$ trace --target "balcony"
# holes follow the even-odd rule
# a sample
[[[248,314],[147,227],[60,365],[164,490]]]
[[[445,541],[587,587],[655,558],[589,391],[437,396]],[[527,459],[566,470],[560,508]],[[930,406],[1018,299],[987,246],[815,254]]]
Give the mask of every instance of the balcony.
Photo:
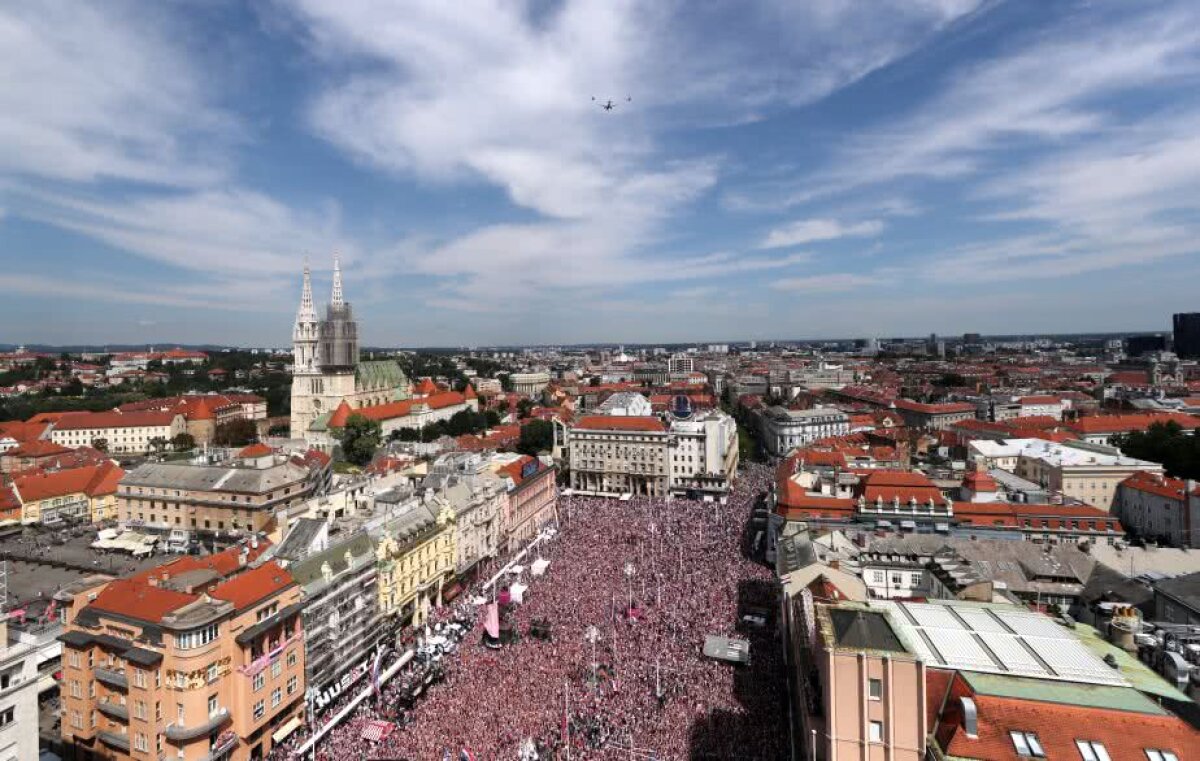
[[[164,731],[167,738],[173,742],[186,742],[211,733],[229,721],[230,715],[228,708],[222,707],[202,723],[191,726],[187,726],[174,723],[167,725]]]
[[[100,741],[109,746],[123,751],[128,753],[130,749],[130,743],[127,735],[104,731],[98,731],[97,736]]]
[[[235,732],[230,730],[221,734],[216,740],[209,753],[202,757],[199,761],[218,761],[221,759],[226,758],[239,743],[240,739]]]
[[[128,681],[124,671],[120,671],[99,667],[95,667],[94,672],[95,678],[102,683],[110,687],[124,691],[128,691]]]
[[[103,700],[97,702],[97,708],[102,714],[120,721],[127,722],[129,717],[128,706],[117,703]]]

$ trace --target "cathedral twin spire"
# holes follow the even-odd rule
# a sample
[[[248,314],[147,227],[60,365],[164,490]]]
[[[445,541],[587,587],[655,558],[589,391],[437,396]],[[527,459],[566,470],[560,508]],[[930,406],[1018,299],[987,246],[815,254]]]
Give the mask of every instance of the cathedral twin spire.
[[[303,283],[301,301],[296,320],[298,324],[311,323],[317,322],[317,316],[313,299],[310,269],[306,256],[303,274]],[[331,301],[330,305],[335,309],[340,309],[345,306],[340,265],[340,257],[335,254]]]

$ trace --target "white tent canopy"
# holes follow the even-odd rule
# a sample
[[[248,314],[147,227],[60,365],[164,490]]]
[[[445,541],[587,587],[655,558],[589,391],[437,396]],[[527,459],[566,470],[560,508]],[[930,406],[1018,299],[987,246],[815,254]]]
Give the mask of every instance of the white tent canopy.
[[[535,577],[542,576],[545,572],[549,565],[550,561],[540,558],[532,563],[531,568],[531,575]]]

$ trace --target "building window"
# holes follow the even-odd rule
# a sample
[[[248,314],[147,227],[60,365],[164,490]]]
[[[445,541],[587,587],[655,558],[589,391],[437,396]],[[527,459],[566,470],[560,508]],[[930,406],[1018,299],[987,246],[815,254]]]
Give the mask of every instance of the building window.
[[[1151,749],[1147,748],[1145,751],[1148,761],[1179,761],[1178,757],[1173,751],[1158,749]]]
[[[207,669],[207,682],[210,683],[214,682],[218,679],[219,673],[219,668],[217,663],[211,663]]]
[[[253,707],[253,719],[256,721],[261,719],[265,713],[264,701],[260,700],[255,703]]]
[[[1010,731],[1010,737],[1018,754],[1023,757],[1042,758],[1046,757],[1036,733],[1020,731]]]
[[[873,700],[881,700],[882,694],[882,681],[879,679],[873,679],[869,679],[869,697]]]
[[[182,650],[198,648],[208,644],[216,639],[218,635],[218,624],[211,624],[211,625],[195,630],[176,635],[176,644],[177,648]]]
[[[272,691],[271,698],[271,707],[274,708],[280,704],[282,697],[281,689],[277,687]]]
[[[142,752],[148,751],[148,744],[145,736],[140,733],[136,733],[134,740],[134,746],[135,750]]]
[[[1105,747],[1101,742],[1097,741],[1077,740],[1076,744],[1083,761],[1112,761]]]
[[[298,686],[297,677],[294,675],[288,678],[287,685],[287,693],[289,696],[295,693]]]
[[[216,715],[219,711],[218,695],[211,695],[208,699],[208,711],[210,718]]]
[[[872,742],[879,743],[883,742],[883,726],[882,722],[876,721],[870,721],[869,726],[869,741]]]
[[[293,648],[287,655],[287,663],[288,667],[295,666],[298,660],[297,653]]]
[[[256,692],[262,689],[265,683],[265,672],[260,672],[254,676],[252,682],[252,690]]]
[[[271,675],[273,679],[278,677],[281,673],[283,664],[282,661],[276,660],[271,667]]]

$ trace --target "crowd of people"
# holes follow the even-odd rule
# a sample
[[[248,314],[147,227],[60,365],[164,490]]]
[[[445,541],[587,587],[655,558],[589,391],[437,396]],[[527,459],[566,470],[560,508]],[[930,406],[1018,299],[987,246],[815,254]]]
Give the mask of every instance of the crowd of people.
[[[521,600],[503,610],[504,644],[496,650],[483,645],[484,606],[470,596],[438,614],[473,624],[457,647],[436,659],[436,679],[426,680],[430,661],[413,665],[422,692],[413,699],[414,676],[402,673],[317,743],[315,757],[324,761],[351,759],[460,759],[464,751],[474,759],[702,758],[775,760],[785,756],[785,682],[778,643],[769,627],[748,631],[738,623],[740,610],[771,610],[771,571],[747,555],[746,527],[756,499],[767,489],[772,474],[765,466],[746,464],[726,504],[642,497],[620,500],[571,496],[559,500],[560,533],[536,551],[550,565],[541,576],[528,571],[500,582],[528,585]],[[739,667],[702,655],[706,634],[750,640],[751,664]],[[381,720],[392,722],[394,730],[378,741],[363,739],[364,727]],[[298,736],[272,754],[282,759],[303,740]],[[501,594],[475,589],[489,600]]]

